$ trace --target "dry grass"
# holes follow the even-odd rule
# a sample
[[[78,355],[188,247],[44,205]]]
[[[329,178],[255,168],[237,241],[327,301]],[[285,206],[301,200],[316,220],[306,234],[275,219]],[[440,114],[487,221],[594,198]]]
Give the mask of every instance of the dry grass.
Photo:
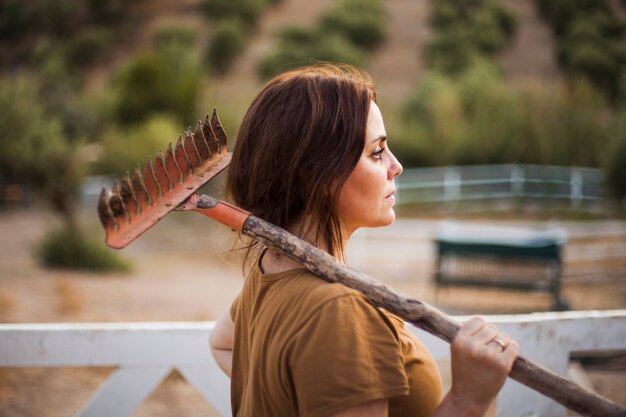
[[[63,279],[58,281],[55,288],[58,298],[57,310],[60,315],[65,316],[73,316],[82,312],[86,306],[86,298],[84,293],[77,285],[77,284],[67,279]]]
[[[16,301],[15,297],[12,292],[8,289],[0,289],[0,321],[7,321],[10,316],[14,310],[16,305]]]

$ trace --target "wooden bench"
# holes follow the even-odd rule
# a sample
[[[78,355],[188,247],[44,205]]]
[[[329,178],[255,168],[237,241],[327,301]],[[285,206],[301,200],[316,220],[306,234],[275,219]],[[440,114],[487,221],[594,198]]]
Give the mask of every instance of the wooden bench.
[[[459,286],[489,287],[544,292],[551,294],[553,300],[552,309],[557,311],[568,309],[567,303],[561,297],[562,248],[565,242],[565,235],[561,230],[545,231],[532,231],[514,228],[501,228],[486,226],[469,226],[446,223],[435,239],[437,254],[434,278],[438,287]]]

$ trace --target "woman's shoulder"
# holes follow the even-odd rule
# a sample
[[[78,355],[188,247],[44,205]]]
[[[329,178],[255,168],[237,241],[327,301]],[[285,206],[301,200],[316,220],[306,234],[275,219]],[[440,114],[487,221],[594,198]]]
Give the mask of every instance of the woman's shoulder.
[[[307,270],[303,269],[293,273],[288,283],[285,283],[292,291],[306,294],[308,298],[319,303],[323,303],[348,297],[354,297],[363,301],[367,301],[364,295],[358,291],[338,283],[332,283]]]
[[[337,283],[330,283],[304,268],[299,268],[272,274],[260,274],[258,278],[262,288],[261,293],[266,293],[271,299],[271,303],[293,311],[298,311],[300,316],[307,315],[306,312],[312,313],[327,308],[355,308],[360,309],[373,307],[367,298],[358,291]]]

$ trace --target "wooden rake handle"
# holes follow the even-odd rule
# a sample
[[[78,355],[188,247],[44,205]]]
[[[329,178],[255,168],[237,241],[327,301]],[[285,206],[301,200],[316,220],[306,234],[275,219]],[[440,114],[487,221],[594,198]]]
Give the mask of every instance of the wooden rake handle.
[[[399,294],[390,288],[363,273],[357,272],[338,262],[329,254],[274,225],[258,218],[241,209],[208,196],[204,195],[191,197],[179,210],[193,210],[216,220],[236,231],[255,239],[303,265],[310,271],[331,283],[339,283],[361,292],[377,305],[422,329],[448,342],[452,341],[460,326],[457,322],[428,304]],[[626,417],[626,409],[592,392],[582,388],[557,374],[520,356],[516,360],[509,375],[513,379],[558,402],[564,406],[585,416],[600,417]]]

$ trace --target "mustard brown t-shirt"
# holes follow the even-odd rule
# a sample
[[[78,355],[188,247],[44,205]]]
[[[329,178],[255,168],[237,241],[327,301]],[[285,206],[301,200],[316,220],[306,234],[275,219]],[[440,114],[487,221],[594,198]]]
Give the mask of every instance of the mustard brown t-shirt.
[[[405,327],[402,320],[372,305],[361,293],[338,284],[327,283],[303,268],[272,274],[262,274],[258,267],[252,270],[241,293],[232,305],[231,314],[235,325],[231,389],[232,410],[235,417],[323,417],[362,403],[379,399],[388,399],[389,417],[430,416],[441,400],[441,381],[437,367],[430,353]]]

